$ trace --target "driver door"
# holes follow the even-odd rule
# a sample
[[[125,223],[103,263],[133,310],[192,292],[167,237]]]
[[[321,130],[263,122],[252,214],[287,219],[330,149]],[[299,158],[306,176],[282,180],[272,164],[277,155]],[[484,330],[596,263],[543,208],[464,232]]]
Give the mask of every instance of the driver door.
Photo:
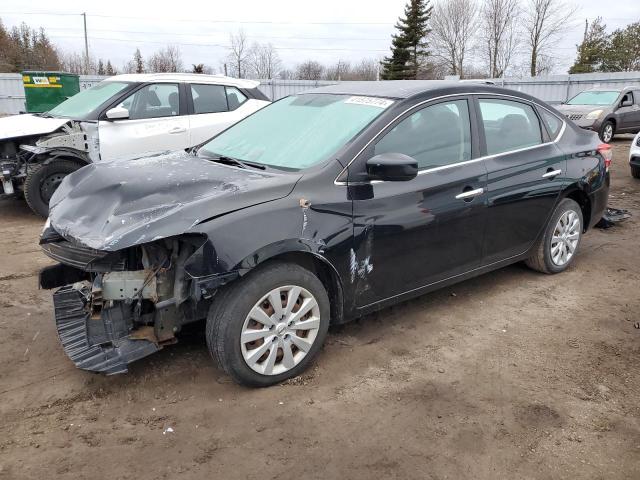
[[[476,268],[481,265],[486,211],[486,192],[487,174],[482,160],[474,160],[478,154],[475,122],[471,122],[472,103],[465,96],[432,104],[407,114],[388,129],[352,166],[356,173],[363,169],[368,158],[381,153],[401,153],[418,160],[419,175],[411,181],[383,181],[364,186],[353,186],[351,191],[368,188],[371,193],[353,201],[354,221],[354,252],[351,259],[351,266],[357,306],[361,308],[403,293],[433,284]]]
[[[189,147],[188,116],[182,115],[183,111],[184,96],[180,91],[180,85],[176,83],[158,83],[147,85],[139,89],[118,105],[129,110],[129,118],[113,121],[105,119],[99,121],[99,138],[101,159],[105,160],[139,155],[149,152],[184,149]]]

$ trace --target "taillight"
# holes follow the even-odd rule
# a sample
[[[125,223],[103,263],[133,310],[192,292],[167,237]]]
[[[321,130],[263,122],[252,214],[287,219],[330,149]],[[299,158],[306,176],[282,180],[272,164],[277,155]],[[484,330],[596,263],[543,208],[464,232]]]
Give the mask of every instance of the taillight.
[[[613,153],[611,145],[607,144],[600,144],[596,149],[598,153],[602,156],[605,162],[606,171],[607,169],[608,171],[612,161]]]

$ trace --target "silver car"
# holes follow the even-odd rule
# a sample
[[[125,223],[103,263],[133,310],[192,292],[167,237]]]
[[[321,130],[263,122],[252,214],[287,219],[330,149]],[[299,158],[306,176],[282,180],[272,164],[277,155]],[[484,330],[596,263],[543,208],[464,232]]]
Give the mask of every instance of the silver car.
[[[626,87],[622,89],[603,88],[587,90],[579,93],[562,105],[556,106],[559,111],[582,128],[592,130],[598,133],[601,140],[606,143],[610,142],[616,133],[640,133],[640,87]]]

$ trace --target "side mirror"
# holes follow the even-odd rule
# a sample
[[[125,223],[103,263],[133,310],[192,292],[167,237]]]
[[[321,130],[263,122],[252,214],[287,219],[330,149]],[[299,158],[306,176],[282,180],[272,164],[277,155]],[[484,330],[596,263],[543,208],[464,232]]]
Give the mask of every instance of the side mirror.
[[[123,107],[118,106],[111,109],[106,112],[106,117],[111,120],[126,119],[130,118],[129,117],[129,110]]]
[[[370,180],[397,181],[406,181],[414,179],[417,175],[418,171],[418,165],[416,160],[409,156],[399,153],[384,153],[375,156],[366,161],[366,167]]]
[[[621,100],[620,107],[629,107],[633,105],[633,104],[632,100],[628,99]]]

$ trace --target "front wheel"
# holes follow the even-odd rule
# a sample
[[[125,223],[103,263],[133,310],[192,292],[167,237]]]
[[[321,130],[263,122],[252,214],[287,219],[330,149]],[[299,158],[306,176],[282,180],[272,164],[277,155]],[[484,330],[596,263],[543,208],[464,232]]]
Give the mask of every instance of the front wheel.
[[[609,143],[613,139],[615,132],[615,127],[613,121],[607,120],[601,127],[599,132],[599,136],[601,140],[605,143]]]
[[[559,203],[546,228],[543,236],[540,240],[534,254],[524,262],[532,269],[549,274],[559,273],[567,269],[573,261],[581,240],[583,229],[583,216],[580,207],[574,200],[566,198]]]
[[[208,316],[206,330],[207,344],[212,355],[223,369],[238,383],[249,386],[260,387],[269,386],[298,375],[306,369],[320,350],[326,336],[329,324],[330,308],[328,295],[321,281],[311,272],[295,264],[275,263],[257,269],[224,290],[216,296]]]
[[[29,207],[37,214],[43,217],[47,217],[49,210],[49,202],[51,197],[62,181],[68,174],[72,173],[83,166],[74,161],[65,159],[57,159],[45,164],[40,164],[30,165],[24,184],[24,193],[25,199]]]
[[[634,178],[640,179],[640,166],[637,166],[631,165],[631,173]]]

